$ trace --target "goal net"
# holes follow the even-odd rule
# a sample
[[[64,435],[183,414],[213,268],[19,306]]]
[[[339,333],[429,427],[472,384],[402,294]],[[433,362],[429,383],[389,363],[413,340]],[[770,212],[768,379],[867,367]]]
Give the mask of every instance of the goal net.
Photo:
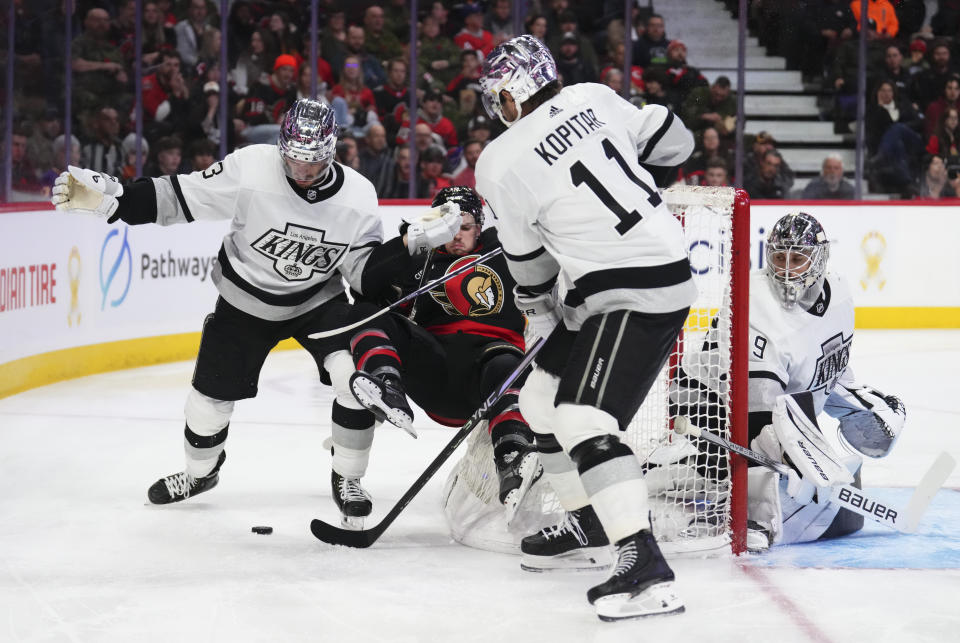
[[[653,530],[664,553],[704,555],[744,551],[746,524],[746,471],[743,462],[699,440],[674,433],[672,427],[675,414],[689,415],[692,422],[742,444],[746,435],[746,357],[741,347],[747,335],[749,252],[749,200],[745,192],[731,188],[676,186],[661,193],[672,213],[681,221],[698,297],[669,359],[622,439],[631,446],[644,468],[648,490]],[[563,510],[550,486],[542,480],[533,486],[509,526],[497,498],[498,484],[486,422],[481,424],[468,439],[466,452],[447,479],[442,499],[444,513],[454,539],[468,546],[503,552],[518,552],[521,538],[562,520]]]

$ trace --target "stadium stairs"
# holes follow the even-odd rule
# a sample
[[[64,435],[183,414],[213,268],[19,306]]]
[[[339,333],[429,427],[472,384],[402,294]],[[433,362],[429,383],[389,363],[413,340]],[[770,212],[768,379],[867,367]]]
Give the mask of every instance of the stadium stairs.
[[[785,57],[767,55],[754,36],[748,36],[746,46],[745,97],[745,134],[754,135],[766,130],[775,137],[778,149],[797,176],[790,197],[798,197],[808,182],[819,175],[823,159],[827,154],[837,153],[843,161],[845,177],[852,183],[855,175],[855,134],[836,134],[832,121],[821,116],[821,88],[819,84],[804,83],[800,70],[787,70]],[[711,83],[719,76],[724,75],[730,79],[732,89],[737,90],[737,58],[738,24],[719,0],[655,0],[652,9],[664,17],[668,37],[681,39],[688,48],[687,62],[698,68]],[[887,199],[890,195],[868,193],[865,180],[863,192],[865,199]]]

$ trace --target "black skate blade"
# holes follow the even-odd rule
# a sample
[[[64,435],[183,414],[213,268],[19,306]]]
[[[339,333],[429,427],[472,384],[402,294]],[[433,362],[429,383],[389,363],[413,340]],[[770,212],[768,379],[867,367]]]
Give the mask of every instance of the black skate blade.
[[[334,526],[317,519],[312,519],[310,526],[311,532],[318,539],[329,544],[338,545],[354,548],[368,548],[378,539],[384,528],[382,523],[376,527],[366,530],[351,530]]]

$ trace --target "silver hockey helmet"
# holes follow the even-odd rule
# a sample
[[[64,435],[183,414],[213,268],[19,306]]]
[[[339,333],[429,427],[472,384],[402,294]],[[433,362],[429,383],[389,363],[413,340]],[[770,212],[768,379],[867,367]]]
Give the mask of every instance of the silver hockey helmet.
[[[821,225],[813,216],[802,212],[793,212],[779,219],[768,234],[765,252],[766,270],[770,285],[784,308],[791,308],[801,301],[812,299],[811,295],[819,295],[819,287],[824,276],[829,255],[829,242]]]
[[[527,100],[545,86],[558,79],[556,64],[549,50],[536,38],[530,35],[522,35],[513,38],[493,49],[483,63],[480,81],[484,108],[490,117],[496,116],[508,127],[517,122],[520,116],[519,112],[521,104]],[[518,109],[517,118],[511,121],[506,120],[502,112],[500,92],[507,90],[515,102]]]
[[[303,187],[308,187],[320,181],[325,177],[334,157],[337,139],[337,126],[333,110],[319,101],[308,99],[298,99],[284,115],[278,140],[278,146],[284,170],[287,176]]]

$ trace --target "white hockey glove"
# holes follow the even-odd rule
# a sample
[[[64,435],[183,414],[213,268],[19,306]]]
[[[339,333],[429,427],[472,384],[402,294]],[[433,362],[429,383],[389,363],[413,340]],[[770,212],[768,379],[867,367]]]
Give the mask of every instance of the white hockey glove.
[[[825,404],[825,410],[832,416],[839,419],[839,435],[844,443],[863,455],[874,458],[880,458],[886,456],[892,448],[903,428],[906,416],[905,406],[899,398],[893,395],[887,395],[869,386],[850,388],[837,385]]]
[[[796,468],[792,467],[786,476],[781,475],[787,482],[786,492],[797,502],[802,505],[809,504],[813,499],[816,489],[816,484],[804,477]],[[783,461],[783,448],[772,425],[767,425],[751,443],[753,449],[779,462]]]
[[[546,339],[560,321],[562,317],[556,294],[556,287],[551,291],[537,295],[522,294],[516,287],[514,291],[515,303],[527,319],[527,323],[524,333],[525,342],[528,347],[533,345],[538,338]]]
[[[406,240],[408,251],[411,256],[423,251],[438,247],[454,239],[462,224],[462,217],[459,205],[454,202],[447,202],[431,210],[410,225],[406,232]]]
[[[56,180],[52,192],[51,201],[59,211],[74,211],[108,219],[118,208],[118,199],[123,193],[123,187],[115,177],[99,172],[70,165]]]
[[[787,475],[787,493],[801,504],[812,500],[811,484],[815,489],[819,503],[828,501],[833,485],[853,483],[853,477],[840,456],[824,439],[816,422],[807,415],[794,395],[782,395],[777,398],[773,411],[773,424],[765,427],[754,441],[755,448],[773,458],[789,464],[797,475]]]

